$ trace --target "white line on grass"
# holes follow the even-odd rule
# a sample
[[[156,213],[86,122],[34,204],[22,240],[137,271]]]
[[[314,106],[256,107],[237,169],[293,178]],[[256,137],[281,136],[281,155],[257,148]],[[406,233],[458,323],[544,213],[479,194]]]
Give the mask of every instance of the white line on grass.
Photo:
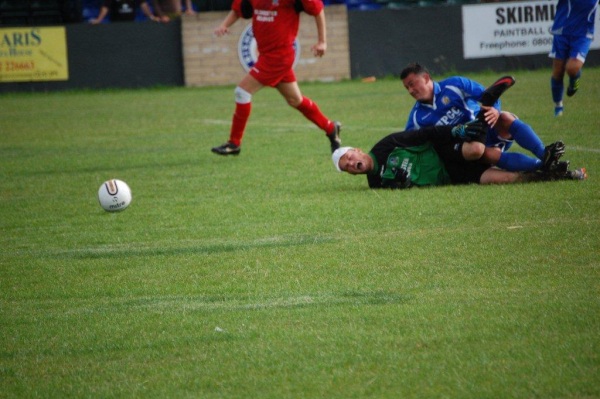
[[[577,146],[568,146],[568,149],[571,150],[583,152],[600,153],[600,149],[594,148],[583,147]]]

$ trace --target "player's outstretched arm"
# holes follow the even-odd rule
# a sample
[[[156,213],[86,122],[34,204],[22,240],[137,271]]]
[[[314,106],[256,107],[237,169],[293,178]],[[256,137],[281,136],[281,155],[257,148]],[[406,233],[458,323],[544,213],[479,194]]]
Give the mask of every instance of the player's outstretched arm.
[[[229,29],[228,28],[236,22],[239,18],[237,14],[234,10],[230,10],[230,11],[219,27],[215,28],[214,32],[213,32],[215,36],[220,37],[224,35],[229,33]]]
[[[322,57],[325,53],[327,49],[326,38],[326,21],[324,9],[318,14],[314,16],[317,30],[318,38],[318,42],[311,49],[314,55],[318,57]]]

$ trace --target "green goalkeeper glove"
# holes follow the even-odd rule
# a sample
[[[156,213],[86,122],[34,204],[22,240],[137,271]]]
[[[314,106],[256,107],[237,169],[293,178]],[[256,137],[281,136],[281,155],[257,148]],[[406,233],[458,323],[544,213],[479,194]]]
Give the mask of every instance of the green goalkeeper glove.
[[[461,125],[457,125],[452,128],[451,133],[453,137],[458,138],[465,141],[470,141],[476,139],[481,139],[481,137],[487,133],[487,125],[483,122],[477,119]]]

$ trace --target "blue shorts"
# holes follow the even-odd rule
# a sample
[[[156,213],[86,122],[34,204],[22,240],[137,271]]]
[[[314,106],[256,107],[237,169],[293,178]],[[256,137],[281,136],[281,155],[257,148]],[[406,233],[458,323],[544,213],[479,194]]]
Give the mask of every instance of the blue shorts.
[[[503,152],[507,151],[512,145],[513,140],[505,139],[500,136],[494,128],[490,128],[487,133],[485,145],[487,147],[494,147],[498,148]]]
[[[552,49],[549,55],[550,58],[554,58],[562,60],[566,60],[572,58],[574,58],[584,62],[591,46],[592,39],[585,36],[555,35],[554,34]]]

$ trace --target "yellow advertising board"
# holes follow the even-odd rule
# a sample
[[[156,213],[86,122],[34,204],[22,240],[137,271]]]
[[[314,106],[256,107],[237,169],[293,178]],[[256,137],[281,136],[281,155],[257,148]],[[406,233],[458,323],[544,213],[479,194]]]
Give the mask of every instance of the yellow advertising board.
[[[16,27],[14,28],[0,28],[0,82],[50,81],[57,80],[68,80],[68,68],[66,35],[64,27]]]

